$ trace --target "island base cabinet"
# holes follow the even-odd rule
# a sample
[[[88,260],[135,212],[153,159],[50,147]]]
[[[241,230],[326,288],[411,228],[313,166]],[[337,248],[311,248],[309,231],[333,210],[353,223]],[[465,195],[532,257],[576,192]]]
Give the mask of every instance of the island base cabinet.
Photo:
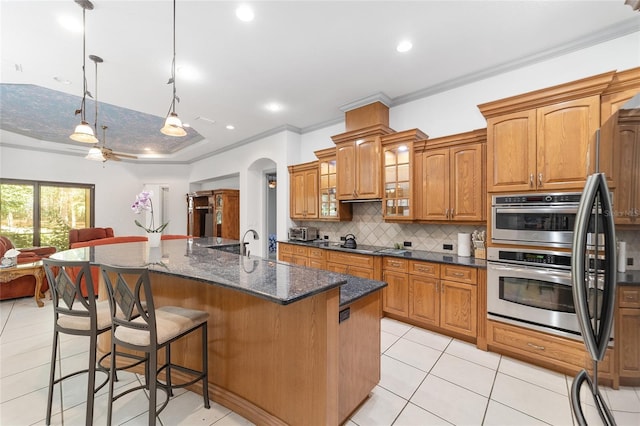
[[[339,395],[338,408],[340,425],[350,416],[368,396],[370,392],[378,383],[380,379],[380,353],[381,349],[380,336],[380,316],[379,312],[380,300],[380,292],[376,292],[349,305],[341,307],[340,311],[345,316],[348,309],[349,317],[340,322],[339,331]]]
[[[337,425],[343,422],[368,396],[380,379],[380,326],[379,311],[381,292],[377,291],[352,303],[346,307],[339,308],[340,290],[336,288],[284,305],[218,285],[151,272],[151,278],[155,307],[174,305],[206,311],[210,314],[208,321],[209,396],[212,400],[236,412],[257,425]],[[201,366],[200,336],[191,339],[182,339],[172,344],[172,361],[193,368]],[[105,333],[99,340],[99,354],[107,353],[110,346],[110,336]],[[189,377],[177,371],[171,371],[175,383],[184,383]],[[349,308],[349,316],[340,322],[340,311]],[[100,297],[105,299],[106,290],[101,279]],[[201,384],[194,384],[189,389],[202,393]]]

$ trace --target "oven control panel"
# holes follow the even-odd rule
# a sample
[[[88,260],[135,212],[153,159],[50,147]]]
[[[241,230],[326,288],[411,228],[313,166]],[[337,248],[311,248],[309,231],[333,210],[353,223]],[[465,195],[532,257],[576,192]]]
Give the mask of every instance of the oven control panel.
[[[571,265],[571,257],[570,253],[553,251],[537,250],[516,250],[493,248],[489,248],[487,259],[493,261],[521,264],[535,264],[548,266],[563,269],[570,269]]]
[[[580,201],[581,193],[555,193],[551,194],[523,194],[500,196],[493,196],[493,205],[545,205],[568,204],[578,204]]]

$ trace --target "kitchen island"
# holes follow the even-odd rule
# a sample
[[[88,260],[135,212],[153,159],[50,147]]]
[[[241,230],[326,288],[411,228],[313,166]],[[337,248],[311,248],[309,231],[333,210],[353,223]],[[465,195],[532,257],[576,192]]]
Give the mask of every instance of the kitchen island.
[[[175,305],[208,311],[210,315],[208,327],[209,391],[213,400],[233,410],[257,424],[341,424],[366,397],[380,379],[380,291],[386,283],[256,258],[243,257],[214,248],[225,245],[215,238],[164,240],[159,248],[149,248],[145,242],[80,248],[57,253],[51,257],[64,260],[89,260],[93,265],[106,264],[127,267],[149,267],[156,306]],[[172,357],[177,363],[197,368],[200,361],[199,335],[176,342]],[[105,298],[106,292],[101,282],[99,298]],[[109,342],[103,339],[100,350],[106,351]]]

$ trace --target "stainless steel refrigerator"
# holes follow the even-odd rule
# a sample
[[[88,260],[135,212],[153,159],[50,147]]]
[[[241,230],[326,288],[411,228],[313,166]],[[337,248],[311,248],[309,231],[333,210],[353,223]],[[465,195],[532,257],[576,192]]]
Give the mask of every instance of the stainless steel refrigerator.
[[[592,375],[585,369],[579,372],[573,381],[571,391],[571,404],[574,415],[581,426],[587,424],[582,408],[580,396],[582,386],[587,385],[601,419],[605,425],[615,425],[615,420],[598,388],[598,363],[602,361],[610,344],[611,333],[614,320],[614,314],[616,287],[616,248],[614,218],[611,196],[603,173],[597,173],[588,177],[577,214],[573,240],[572,267],[573,294],[574,304],[586,348],[593,361]]]

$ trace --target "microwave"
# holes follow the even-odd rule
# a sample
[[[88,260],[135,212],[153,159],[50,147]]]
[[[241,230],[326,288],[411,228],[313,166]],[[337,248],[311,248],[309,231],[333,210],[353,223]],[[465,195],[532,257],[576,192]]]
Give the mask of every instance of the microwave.
[[[306,226],[302,227],[293,227],[289,229],[288,238],[289,240],[300,241],[312,241],[318,239],[319,235],[318,228],[314,227],[309,227]]]
[[[570,248],[572,244],[574,227],[581,193],[532,193],[530,194],[496,195],[492,196],[492,206],[491,239],[493,243],[504,244],[529,245],[551,247]]]

